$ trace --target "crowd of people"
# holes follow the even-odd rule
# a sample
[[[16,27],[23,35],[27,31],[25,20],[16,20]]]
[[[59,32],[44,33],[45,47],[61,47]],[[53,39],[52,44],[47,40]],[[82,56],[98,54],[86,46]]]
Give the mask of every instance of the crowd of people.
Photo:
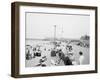
[[[48,60],[47,56],[45,55],[49,55],[51,58],[50,62],[51,66],[54,65],[56,66],[60,64],[60,62],[63,62],[64,65],[81,65],[82,64],[84,59],[83,52],[81,51],[77,54],[79,54],[79,58],[78,61],[76,61],[74,52],[73,51],[73,46],[69,44],[63,42],[57,43],[56,44],[52,43],[40,45],[39,44],[35,46],[34,47],[30,45],[26,45],[26,60],[30,60],[36,58],[36,57],[40,57],[40,59],[36,66],[49,66],[43,63]],[[57,59],[55,60],[51,59],[54,58],[53,57]],[[50,45],[53,44],[52,46]],[[50,47],[47,47],[48,46]]]

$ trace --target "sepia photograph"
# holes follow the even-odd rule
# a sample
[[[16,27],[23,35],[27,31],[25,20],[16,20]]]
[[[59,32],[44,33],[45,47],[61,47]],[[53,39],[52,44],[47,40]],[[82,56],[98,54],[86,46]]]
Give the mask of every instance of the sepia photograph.
[[[86,14],[79,14],[55,13],[34,12],[33,12],[26,12],[25,15],[25,35],[25,67],[42,67],[59,66],[67,66],[84,65],[89,65],[90,63],[90,15]]]

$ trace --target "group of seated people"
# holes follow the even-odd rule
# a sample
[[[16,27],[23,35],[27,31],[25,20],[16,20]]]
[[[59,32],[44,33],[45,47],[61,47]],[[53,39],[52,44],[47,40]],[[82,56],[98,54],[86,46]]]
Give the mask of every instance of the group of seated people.
[[[63,49],[60,49],[55,51],[51,51],[51,55],[52,54],[51,56],[57,56],[59,57],[55,64],[56,65],[60,64],[60,61],[63,61],[64,65],[79,65],[83,64],[84,60],[84,56],[82,51],[79,51],[78,55],[79,57],[77,58],[80,58],[76,60],[75,53],[74,54],[72,46],[66,46],[68,47],[64,49],[67,51],[63,51]],[[67,50],[67,48],[68,48],[68,49]],[[54,54],[55,52],[55,55]]]
[[[60,64],[61,61],[63,61],[64,65],[76,65],[77,64],[75,60],[75,57],[73,52],[71,52],[73,49],[71,45],[66,45],[66,47],[64,47],[66,51],[64,53],[63,49],[60,49],[59,47],[59,50],[57,46],[52,49],[48,49],[48,51],[50,51],[51,56],[49,57],[54,57],[58,56],[59,58],[58,57],[57,61],[55,61],[51,59],[51,64],[56,66],[56,65]],[[26,54],[26,60],[29,60],[36,57],[41,57],[39,64],[36,66],[46,66],[46,64],[41,64],[47,60],[47,57],[45,56],[42,57],[41,56],[42,54],[42,52],[38,46],[38,48],[34,47],[35,48],[29,47],[32,49],[27,48],[26,51],[27,49]],[[82,55],[84,54],[81,52],[79,52],[80,57]],[[81,64],[82,60],[80,60],[79,64]],[[46,51],[46,48],[43,49]]]
[[[74,53],[71,53],[67,54],[63,53],[62,49],[61,49],[57,51],[51,51],[51,56],[55,56],[53,55],[56,54],[54,55],[59,57],[58,60],[55,65],[60,64],[61,59],[64,63],[64,65],[73,65],[72,61],[73,61],[74,58],[74,56],[72,60],[72,58],[73,54]]]
[[[39,57],[41,56],[41,50],[36,48],[35,46],[35,48],[29,47],[31,48],[26,48],[26,60],[29,60],[36,57],[36,56]]]

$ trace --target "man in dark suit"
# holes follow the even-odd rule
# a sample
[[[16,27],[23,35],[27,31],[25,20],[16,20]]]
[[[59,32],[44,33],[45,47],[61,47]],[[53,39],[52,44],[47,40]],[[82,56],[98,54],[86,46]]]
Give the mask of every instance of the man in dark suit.
[[[65,65],[72,65],[72,61],[70,59],[66,54],[63,60]]]

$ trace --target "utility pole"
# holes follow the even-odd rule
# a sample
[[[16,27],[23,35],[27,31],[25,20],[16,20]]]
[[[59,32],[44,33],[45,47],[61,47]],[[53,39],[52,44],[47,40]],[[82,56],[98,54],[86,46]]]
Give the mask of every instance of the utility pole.
[[[54,45],[56,41],[56,25],[54,25]]]

